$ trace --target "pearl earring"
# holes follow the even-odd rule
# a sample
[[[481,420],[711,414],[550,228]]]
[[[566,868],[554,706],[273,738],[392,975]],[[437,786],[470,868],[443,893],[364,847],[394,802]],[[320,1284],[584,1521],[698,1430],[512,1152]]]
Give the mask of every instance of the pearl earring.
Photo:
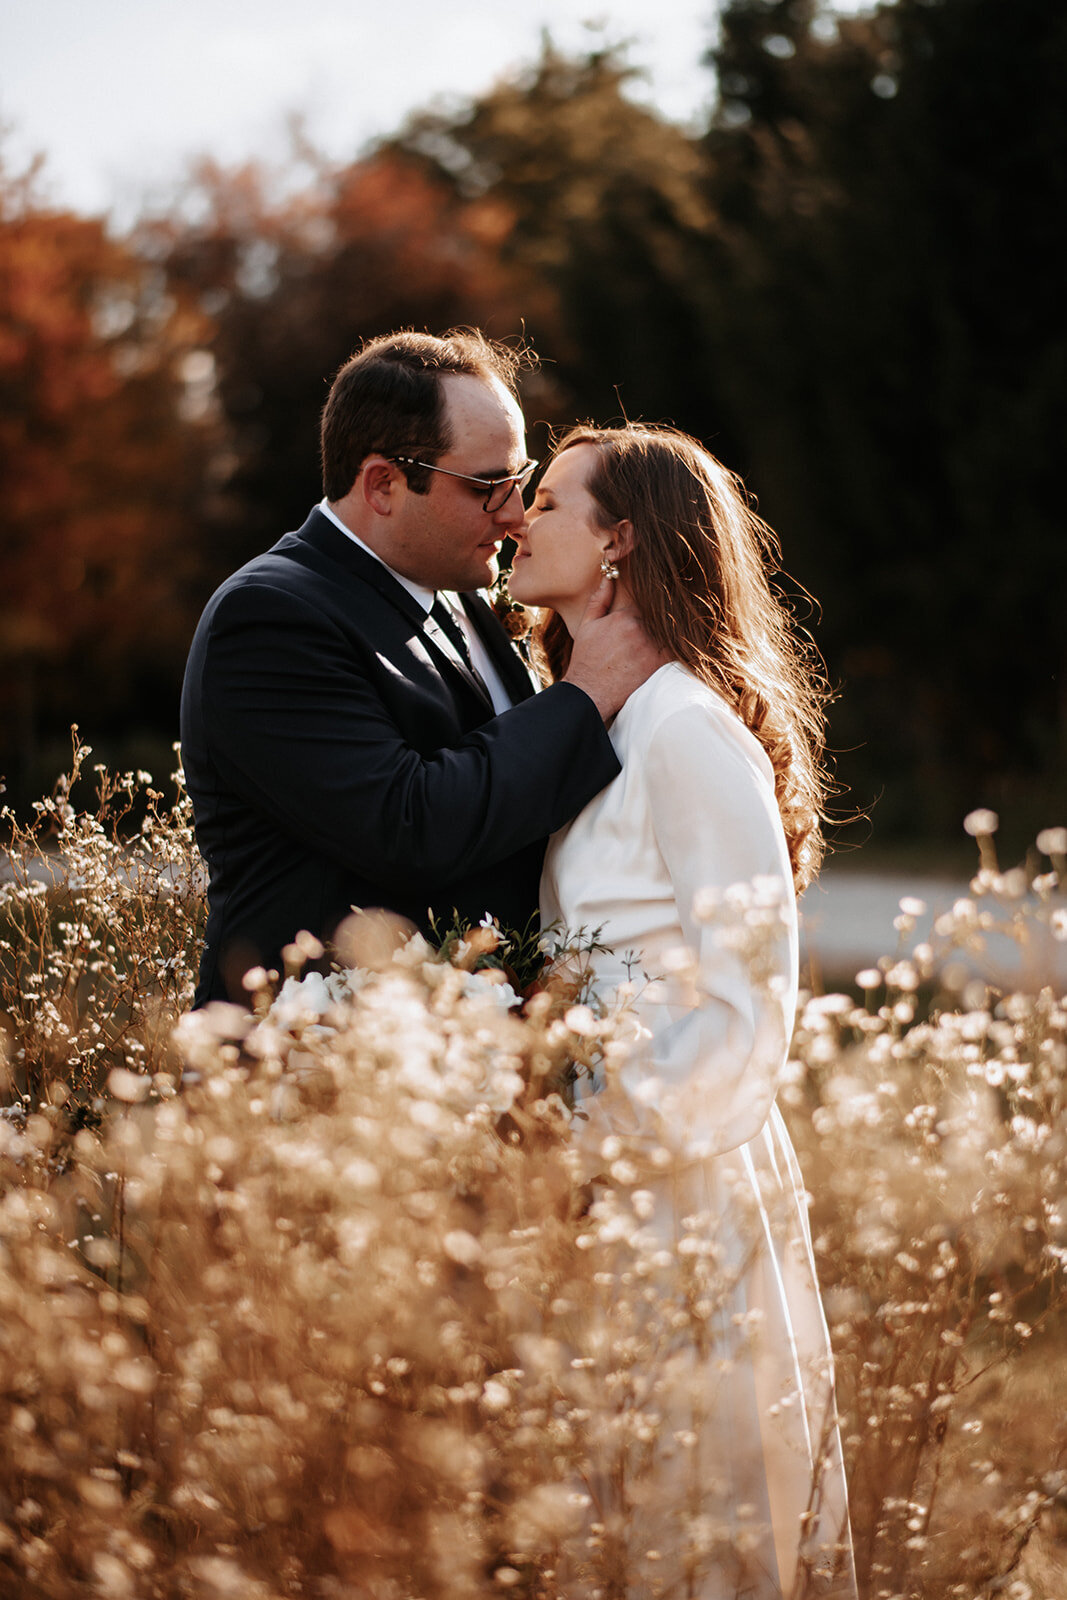
[[[608,555],[604,554],[601,559],[600,568],[603,577],[610,580],[616,580],[619,576],[619,569],[615,563],[609,559]]]

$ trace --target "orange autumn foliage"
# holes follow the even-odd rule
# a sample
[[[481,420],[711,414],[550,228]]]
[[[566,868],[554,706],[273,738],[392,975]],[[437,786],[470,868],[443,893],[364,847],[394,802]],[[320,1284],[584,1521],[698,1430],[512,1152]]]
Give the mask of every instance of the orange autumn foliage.
[[[189,510],[182,490],[199,455],[199,434],[183,416],[181,364],[197,325],[162,289],[154,273],[99,221],[51,208],[36,198],[32,176],[12,179],[0,165],[0,476],[5,488],[0,504],[0,772],[17,770],[43,713],[66,713],[64,684],[78,671],[80,696],[90,695],[103,707],[139,664],[180,650],[184,629],[179,620],[183,534]]]

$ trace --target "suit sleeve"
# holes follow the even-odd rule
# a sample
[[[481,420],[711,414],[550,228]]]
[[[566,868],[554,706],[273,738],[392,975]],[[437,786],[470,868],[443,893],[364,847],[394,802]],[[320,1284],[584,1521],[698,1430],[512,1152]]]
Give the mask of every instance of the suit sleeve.
[[[193,690],[207,751],[221,783],[270,816],[276,824],[370,881],[413,889],[442,876],[459,877],[476,865],[489,866],[560,827],[619,772],[618,762],[594,702],[573,685],[559,684],[496,717],[453,746],[422,754],[407,741],[391,715],[367,663],[354,660],[350,642],[305,599],[281,588],[260,584],[236,588],[224,596],[215,610]],[[379,658],[374,671],[394,670]]]

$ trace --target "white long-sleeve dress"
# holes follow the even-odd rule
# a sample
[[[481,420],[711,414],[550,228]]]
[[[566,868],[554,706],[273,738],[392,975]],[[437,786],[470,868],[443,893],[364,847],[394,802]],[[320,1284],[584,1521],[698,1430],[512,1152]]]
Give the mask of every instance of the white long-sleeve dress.
[[[693,1357],[700,1393],[698,1444],[673,1415],[660,1417],[661,1439],[678,1432],[677,1491],[695,1507],[684,1537],[704,1541],[699,1585],[680,1591],[716,1599],[772,1600],[799,1595],[854,1596],[843,1468],[834,1413],[830,1347],[816,1281],[801,1173],[774,1098],[788,1049],[797,994],[797,918],[791,871],[769,760],[756,739],[720,697],[677,663],[663,666],[626,702],[610,731],[623,771],[549,844],[542,880],[542,924],[601,934],[591,958],[595,993],[610,1010],[627,993],[645,1035],[599,1091],[583,1098],[579,1138],[594,1174],[620,1146],[651,1155],[647,1232],[669,1250],[697,1227],[709,1237],[726,1285],[710,1315],[707,1340]],[[682,1525],[661,1508],[647,1533],[668,1542]],[[611,1486],[594,1495],[600,1516],[610,1515]],[[661,1470],[671,1475],[669,1446]]]

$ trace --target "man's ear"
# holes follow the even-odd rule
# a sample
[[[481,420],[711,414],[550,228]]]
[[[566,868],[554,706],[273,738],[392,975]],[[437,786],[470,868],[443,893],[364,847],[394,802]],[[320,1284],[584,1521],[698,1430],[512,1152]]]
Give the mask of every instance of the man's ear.
[[[372,455],[364,459],[361,472],[354,489],[358,488],[365,503],[379,515],[388,516],[395,505],[397,470],[384,456]]]
[[[605,552],[611,559],[616,560],[629,555],[633,548],[634,536],[633,523],[627,519],[623,519],[613,527],[611,539]]]

